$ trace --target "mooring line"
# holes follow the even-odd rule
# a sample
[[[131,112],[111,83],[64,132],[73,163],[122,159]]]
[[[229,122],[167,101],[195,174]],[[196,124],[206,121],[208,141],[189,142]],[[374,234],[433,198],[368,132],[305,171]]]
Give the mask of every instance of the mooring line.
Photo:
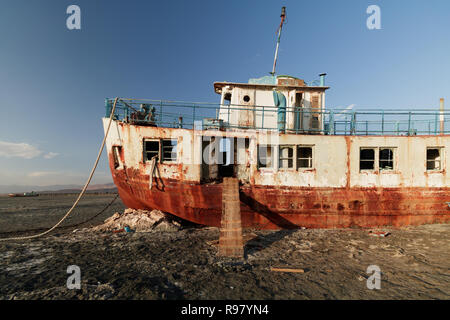
[[[110,116],[110,118],[106,132],[104,137],[97,157],[93,167],[89,176],[85,184],[78,197],[68,212],[64,215],[62,219],[52,227],[46,231],[36,235],[20,237],[2,238],[0,240],[1,241],[21,240],[25,240],[37,238],[45,235],[56,229],[71,213],[85,193],[88,186],[91,180],[96,169],[104,147],[110,128],[118,99],[120,99],[116,96],[114,103]]]

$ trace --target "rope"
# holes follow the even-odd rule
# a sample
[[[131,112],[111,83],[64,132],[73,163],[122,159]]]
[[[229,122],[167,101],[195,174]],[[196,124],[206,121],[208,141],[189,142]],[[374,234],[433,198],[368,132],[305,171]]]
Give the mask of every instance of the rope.
[[[150,190],[152,190],[153,184],[153,178],[155,170],[156,165],[156,161],[157,157],[156,155],[152,157],[151,161],[150,178],[149,184]]]
[[[45,235],[49,233],[55,229],[71,214],[73,210],[78,204],[78,203],[84,194],[92,178],[97,166],[103,150],[110,128],[115,110],[118,99],[119,98],[115,98],[114,104],[110,116],[110,118],[106,132],[104,137],[97,157],[93,167],[87,180],[77,199],[69,210],[58,223],[57,223],[52,227],[46,231],[35,235],[30,236],[18,237],[4,238],[0,239],[0,241],[21,240],[25,240],[37,238]]]

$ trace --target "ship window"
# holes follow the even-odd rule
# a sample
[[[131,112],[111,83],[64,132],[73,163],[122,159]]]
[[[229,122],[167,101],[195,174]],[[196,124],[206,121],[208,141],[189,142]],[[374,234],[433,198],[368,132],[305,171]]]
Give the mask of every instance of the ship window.
[[[379,169],[382,170],[394,170],[394,149],[392,148],[380,148],[379,151]]]
[[[157,140],[144,140],[144,161],[151,161],[154,156],[158,157],[159,155],[159,141]]]
[[[274,147],[270,145],[259,145],[258,148],[258,167],[261,168],[273,168],[274,164]]]
[[[249,101],[250,103],[250,97],[247,95],[246,94],[243,98],[244,102],[248,103]]]
[[[312,107],[310,108],[314,109],[318,109],[320,108],[319,101],[319,96],[317,95],[313,95],[312,98],[311,103]]]
[[[362,149],[364,148],[360,149],[360,170],[374,170],[375,168],[375,149]]]
[[[279,149],[279,167],[282,168],[293,168],[294,151],[294,147],[292,146],[280,146]]]
[[[173,161],[173,162],[177,160],[177,140],[176,140],[170,139],[172,140],[162,140],[162,161],[165,162],[169,161]]]
[[[427,169],[428,171],[437,170],[442,170],[441,163],[441,148],[427,148]]]
[[[312,147],[298,146],[297,149],[297,168],[312,168]]]

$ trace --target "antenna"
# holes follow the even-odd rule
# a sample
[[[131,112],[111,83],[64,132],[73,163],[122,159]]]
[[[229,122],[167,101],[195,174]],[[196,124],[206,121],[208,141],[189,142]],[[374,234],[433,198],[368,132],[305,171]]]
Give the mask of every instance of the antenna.
[[[272,72],[270,73],[273,77],[275,75],[275,71],[278,53],[279,46],[281,37],[281,33],[284,22],[285,24],[286,12],[286,7],[283,6],[282,8],[281,15],[281,22],[279,26],[277,31],[278,35],[276,48],[273,66]]]

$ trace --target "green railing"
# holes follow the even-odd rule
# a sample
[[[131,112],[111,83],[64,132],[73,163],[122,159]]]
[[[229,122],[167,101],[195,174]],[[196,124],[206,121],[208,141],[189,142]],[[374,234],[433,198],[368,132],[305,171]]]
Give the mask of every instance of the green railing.
[[[344,109],[333,109],[324,111],[309,109],[298,109],[286,108],[286,119],[293,119],[291,129],[288,124],[282,132],[302,134],[354,135],[429,135],[450,134],[450,112],[439,112],[439,110],[390,110],[386,111],[369,109],[357,111]],[[271,106],[259,106],[237,105],[220,106],[219,104],[160,100],[132,99],[119,99],[117,103],[114,118],[121,121],[135,124],[160,127],[198,129],[204,128],[229,129],[250,129],[279,130],[275,120],[275,126],[267,125],[267,116],[277,117],[279,111],[277,107]],[[230,124],[230,119],[235,111],[252,111],[255,116],[252,125],[242,125]],[[106,116],[109,117],[115,99],[106,99]],[[301,124],[301,119],[317,117],[316,126],[311,126],[312,122],[307,125]],[[443,122],[444,129],[441,133],[441,117],[445,118]]]

